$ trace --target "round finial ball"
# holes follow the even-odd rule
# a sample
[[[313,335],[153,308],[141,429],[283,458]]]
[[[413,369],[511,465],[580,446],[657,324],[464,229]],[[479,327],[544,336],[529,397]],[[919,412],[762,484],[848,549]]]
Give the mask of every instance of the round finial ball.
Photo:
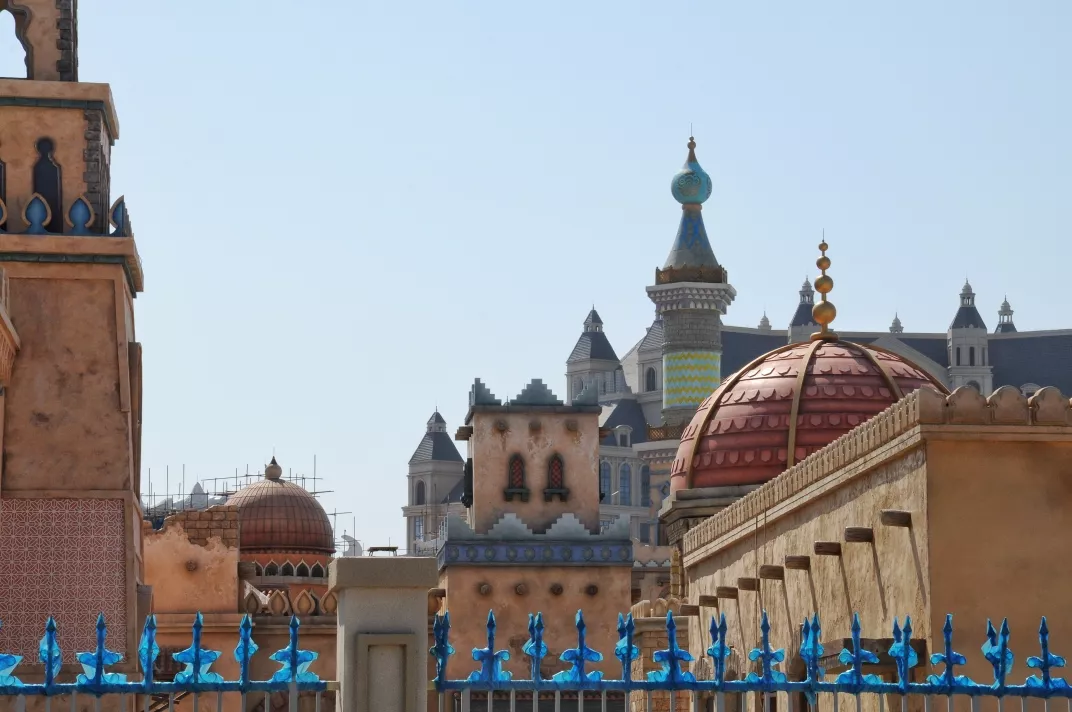
[[[827,294],[832,291],[834,284],[832,277],[825,275],[821,275],[816,279],[814,284],[816,291],[822,294]]]
[[[823,240],[818,247],[818,248],[821,252],[825,253],[828,248],[828,244]]]
[[[825,326],[830,324],[836,318],[836,307],[829,301],[816,303],[812,310],[812,314],[813,318],[817,324]]]
[[[820,270],[824,270],[828,269],[831,265],[831,260],[825,255],[816,260],[816,265]]]

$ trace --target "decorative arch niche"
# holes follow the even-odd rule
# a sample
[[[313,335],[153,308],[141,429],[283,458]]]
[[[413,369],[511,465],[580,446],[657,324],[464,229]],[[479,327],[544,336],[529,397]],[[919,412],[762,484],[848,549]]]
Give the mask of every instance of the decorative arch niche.
[[[29,9],[20,5],[14,0],[0,0],[0,16],[6,10],[14,20],[14,26],[15,36],[24,51],[24,59],[25,69],[23,77],[4,77],[7,78],[17,78],[34,79],[33,48],[27,38],[27,31],[32,17]]]

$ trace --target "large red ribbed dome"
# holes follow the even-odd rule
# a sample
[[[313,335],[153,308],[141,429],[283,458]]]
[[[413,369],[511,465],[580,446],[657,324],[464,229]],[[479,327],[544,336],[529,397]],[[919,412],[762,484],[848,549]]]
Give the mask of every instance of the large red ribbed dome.
[[[335,552],[333,531],[329,517],[315,497],[298,484],[281,479],[281,469],[274,459],[266,469],[265,478],[239,490],[228,499],[227,504],[237,506],[239,511],[239,546],[241,552],[305,552],[330,554]]]
[[[766,354],[734,374],[702,403],[688,427],[684,430],[671,473],[671,490],[729,485],[762,484],[880,412],[910,392],[926,385],[946,394],[947,388],[923,369],[896,354],[876,347],[831,339],[789,345]]]

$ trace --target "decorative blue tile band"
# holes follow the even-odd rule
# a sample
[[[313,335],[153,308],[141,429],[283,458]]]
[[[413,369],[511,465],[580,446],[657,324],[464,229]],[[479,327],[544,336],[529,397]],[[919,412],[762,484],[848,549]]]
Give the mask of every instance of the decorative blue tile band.
[[[469,541],[448,539],[438,552],[437,560],[440,568],[453,564],[472,565],[547,566],[633,566],[632,540],[595,540],[589,543],[561,542],[541,540],[534,543],[523,541]]]

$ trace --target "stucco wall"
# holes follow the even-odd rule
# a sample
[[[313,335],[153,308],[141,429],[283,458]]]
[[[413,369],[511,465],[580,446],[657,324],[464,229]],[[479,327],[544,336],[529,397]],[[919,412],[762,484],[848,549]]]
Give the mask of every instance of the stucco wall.
[[[565,669],[557,659],[564,649],[577,647],[577,634],[574,621],[578,609],[583,610],[587,629],[587,645],[604,654],[604,661],[592,667],[604,671],[607,676],[617,678],[621,666],[612,654],[618,639],[616,628],[618,613],[628,613],[630,606],[631,567],[452,567],[444,570],[439,584],[448,591],[445,606],[451,617],[451,643],[459,653],[451,661],[450,678],[464,678],[477,667],[468,651],[487,646],[486,622],[489,610],[494,609],[497,622],[496,648],[509,650],[512,658],[505,665],[518,678],[529,678],[529,658],[523,654],[522,647],[528,639],[528,613],[542,612],[546,628],[543,637],[550,651],[544,667],[549,672]],[[492,588],[490,595],[481,595],[477,588],[486,581]],[[561,584],[563,591],[557,596],[550,591],[552,584]],[[526,595],[519,595],[514,589],[520,583],[527,587]],[[586,588],[593,584],[599,588],[595,596],[586,593]]]
[[[759,564],[783,565],[786,555],[811,555],[811,571],[784,570],[785,582],[762,580],[759,592],[738,591],[739,599],[722,601],[727,618],[729,642],[744,654],[758,645],[760,613],[765,607],[771,622],[771,647],[786,648],[789,659],[782,669],[792,670],[799,650],[799,628],[806,616],[819,612],[825,641],[849,636],[853,611],[859,612],[865,637],[889,637],[894,616],[912,615],[917,638],[929,635],[928,568],[928,528],[923,516],[915,516],[912,528],[884,527],[879,522],[880,509],[896,509],[919,513],[926,512],[926,465],[923,451],[918,449],[843,485],[836,475],[820,484],[823,497],[813,499],[799,509],[765,524],[763,517],[744,530],[736,530],[736,541],[688,569],[688,599],[695,603],[700,595],[715,596],[717,586],[737,586],[738,577],[756,578]],[[814,555],[814,541],[842,541],[845,527],[874,527],[874,544],[842,543],[842,557]],[[690,637],[694,641],[708,641],[696,628]],[[815,489],[796,495],[804,500],[815,495]],[[704,655],[700,645],[694,643],[693,656]]]
[[[73,278],[46,277],[40,272],[45,266],[10,264],[10,315],[23,341],[7,392],[4,440],[6,457],[3,474],[3,490],[121,490],[131,488],[129,415],[120,409],[120,377],[126,377],[126,364],[119,364],[117,327],[116,286],[114,280],[94,277],[120,272],[120,268],[92,265],[48,265]],[[25,273],[36,268],[36,279]]]
[[[536,533],[543,532],[564,513],[571,512],[593,533],[598,533],[599,520],[598,445],[598,413],[494,413],[477,412],[472,419],[473,433],[469,442],[474,467],[472,516],[476,533],[485,533],[507,512],[514,512]],[[522,502],[516,497],[510,502],[505,501],[503,490],[507,487],[508,463],[513,454],[520,454],[525,460],[526,485],[530,491],[529,502]],[[545,502],[543,492],[547,485],[548,467],[551,456],[556,453],[564,459],[565,486],[569,489],[568,501]],[[500,421],[506,422],[507,430],[503,433],[495,425]],[[568,430],[567,423],[576,423],[576,430]]]
[[[238,603],[238,572],[239,554],[237,548],[227,546],[217,538],[210,539],[206,545],[192,543],[181,525],[174,525],[162,531],[149,534],[144,537],[145,583],[152,586],[154,611],[158,613],[235,613]]]
[[[1066,563],[1072,559],[1072,436],[1072,428],[1065,428],[1064,442],[1010,442],[1005,438],[931,441],[928,445],[928,489],[933,605],[932,630],[940,630],[946,612],[954,614],[956,649],[967,655],[968,663],[961,671],[981,683],[992,680],[992,669],[977,649],[984,639],[986,619],[992,618],[996,628],[1007,615],[1012,633],[1011,646],[1017,655],[1010,679],[1019,684],[1029,675],[1038,673],[1025,667],[1028,655],[1039,655],[1037,635],[1041,615],[1047,615],[1055,653],[1064,653],[1072,647],[1072,614],[1067,601],[1072,579]]]

